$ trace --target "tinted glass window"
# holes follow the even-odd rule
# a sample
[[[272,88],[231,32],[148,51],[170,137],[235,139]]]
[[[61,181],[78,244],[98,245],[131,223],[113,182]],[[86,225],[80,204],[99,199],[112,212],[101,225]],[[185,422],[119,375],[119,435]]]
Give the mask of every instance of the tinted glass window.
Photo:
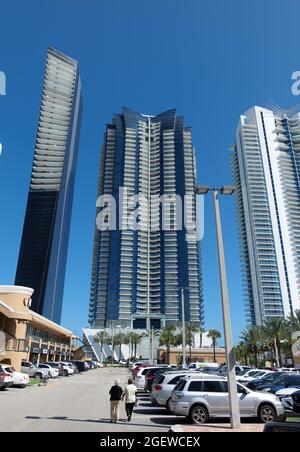
[[[300,385],[300,377],[293,376],[293,377],[287,379],[287,384],[292,385]]]
[[[161,375],[155,379],[155,383],[158,384],[164,383],[163,382],[165,378],[165,376]]]
[[[188,391],[202,391],[203,382],[201,381],[191,381],[189,386]]]
[[[180,378],[181,378],[185,375],[182,375],[174,377],[171,381],[170,380],[168,384],[172,385],[176,385]]]
[[[208,392],[227,392],[222,384],[222,382],[218,381],[204,381],[203,387],[203,391]]]
[[[185,380],[179,380],[179,381],[175,387],[174,390],[177,391],[182,391],[185,386],[186,382]]]

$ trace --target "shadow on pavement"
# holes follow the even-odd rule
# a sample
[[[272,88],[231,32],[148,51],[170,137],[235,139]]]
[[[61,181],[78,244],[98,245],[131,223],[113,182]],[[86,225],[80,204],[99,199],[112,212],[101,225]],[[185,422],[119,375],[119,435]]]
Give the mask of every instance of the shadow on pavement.
[[[36,420],[56,420],[74,422],[80,422],[85,423],[87,422],[101,424],[123,425],[130,426],[144,426],[150,428],[148,427],[152,428],[150,424],[146,424],[135,422],[127,422],[126,419],[121,419],[118,423],[114,424],[109,421],[111,420],[107,418],[93,419],[79,419],[69,418],[66,416],[41,417],[37,416],[25,416],[25,419]],[[165,422],[158,426],[157,420],[155,423],[155,427],[159,427],[164,428],[166,427]]]

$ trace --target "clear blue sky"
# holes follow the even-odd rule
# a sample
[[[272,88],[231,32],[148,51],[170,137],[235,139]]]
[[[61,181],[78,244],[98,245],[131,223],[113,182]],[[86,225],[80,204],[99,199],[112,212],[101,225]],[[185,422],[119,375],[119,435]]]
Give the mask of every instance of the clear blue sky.
[[[15,1],[1,3],[0,70],[7,74],[7,96],[0,96],[0,140],[4,145],[0,163],[0,284],[12,284],[14,280],[31,170],[46,49],[49,44],[79,60],[83,87],[84,110],[70,241],[63,310],[63,324],[78,333],[87,322],[99,150],[105,125],[123,104],[144,113],[154,114],[175,107],[193,129],[194,144],[197,150],[198,180],[202,183],[221,185],[231,181],[230,158],[229,148],[235,140],[235,131],[239,115],[255,104],[264,106],[271,99],[285,107],[300,103],[300,99],[291,94],[291,73],[300,69],[299,34],[300,3],[296,0],[220,0],[208,2],[201,0],[85,0],[37,0]],[[236,339],[244,325],[244,317],[234,200],[223,198],[222,203],[222,214],[234,335]],[[222,329],[214,222],[211,208],[212,200],[206,200],[205,233],[202,249],[206,327]]]

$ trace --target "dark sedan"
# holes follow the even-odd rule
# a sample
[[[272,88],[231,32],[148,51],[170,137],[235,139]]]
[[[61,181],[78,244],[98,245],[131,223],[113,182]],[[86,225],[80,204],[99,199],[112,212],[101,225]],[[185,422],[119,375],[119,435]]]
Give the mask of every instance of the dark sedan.
[[[269,373],[263,376],[263,377],[259,379],[255,379],[251,381],[246,385],[249,389],[253,390],[257,390],[257,388],[263,386],[261,385],[266,385],[271,386],[269,385],[275,384],[276,381],[279,380],[282,375],[287,375],[287,373],[283,372],[272,372],[274,373]]]
[[[282,389],[290,387],[294,387],[298,389],[300,389],[300,374],[298,375],[294,374],[290,375],[289,374],[285,374],[280,377],[274,383],[268,384],[264,384],[257,387],[256,390],[261,391],[267,391],[275,394],[278,391]]]

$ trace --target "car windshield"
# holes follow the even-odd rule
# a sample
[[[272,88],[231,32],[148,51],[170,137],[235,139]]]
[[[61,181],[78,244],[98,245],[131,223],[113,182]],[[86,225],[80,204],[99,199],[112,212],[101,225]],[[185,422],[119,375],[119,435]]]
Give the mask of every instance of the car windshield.
[[[248,371],[246,376],[252,377],[257,376],[261,374],[261,372],[256,370],[257,371]]]

